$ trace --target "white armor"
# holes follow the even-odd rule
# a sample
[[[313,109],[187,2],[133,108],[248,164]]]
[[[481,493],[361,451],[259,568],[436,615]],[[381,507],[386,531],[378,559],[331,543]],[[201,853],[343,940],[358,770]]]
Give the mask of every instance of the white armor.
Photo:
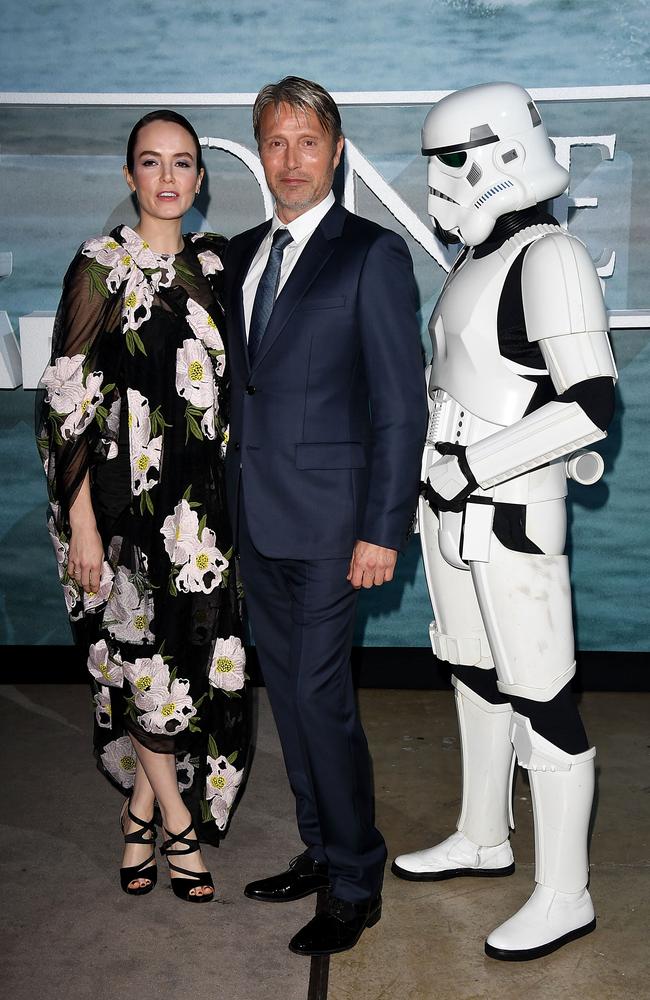
[[[442,511],[437,518],[423,501],[420,507],[421,534],[436,617],[435,654],[456,663],[496,666],[501,691],[538,700],[550,700],[574,673],[569,577],[564,548],[565,534],[566,456],[606,436],[577,403],[552,401],[526,414],[537,383],[525,377],[545,372],[525,367],[500,355],[497,328],[498,304],[508,272],[523,248],[528,246],[520,279],[528,339],[538,343],[557,394],[588,378],[617,375],[606,331],[606,314],[595,269],[583,245],[554,225],[525,228],[488,256],[476,260],[471,248],[447,279],[429,325],[433,343],[433,362],[429,373],[430,421],[422,473],[441,496],[452,498],[467,482],[455,456],[441,455],[434,446],[440,441],[464,445],[469,466],[478,483],[463,512]],[[461,572],[471,573],[481,622],[492,638],[478,659],[444,655],[443,639],[448,651],[477,632],[476,612],[464,617],[469,627],[456,636],[446,628],[447,605],[457,606],[459,595],[446,579],[436,586],[435,553],[438,548],[445,561]],[[544,585],[540,585],[540,556],[506,550],[492,534],[493,502],[527,505],[527,535],[545,555]],[[545,654],[536,657],[532,634],[545,635]],[[541,591],[534,603],[524,595]],[[549,635],[548,618],[556,624]],[[539,317],[543,300],[549,305]]]
[[[434,356],[428,375],[430,419],[422,469],[425,492],[419,507],[419,523],[426,575],[435,618],[429,630],[434,653],[467,678],[467,668],[496,669],[498,692],[536,714],[561,697],[575,670],[570,585],[565,545],[567,473],[598,479],[600,458],[583,450],[605,436],[603,414],[586,401],[584,381],[616,379],[600,285],[586,248],[537,209],[532,223],[506,219],[499,235],[482,247],[500,218],[560,193],[569,178],[558,164],[534,103],[524,89],[506,83],[469,88],[445,98],[426,116],[421,145],[429,160],[429,211],[439,233],[457,235],[466,245],[448,276],[429,324]],[[593,790],[594,749],[570,755],[533,729],[530,720],[507,704],[493,704],[453,676],[463,755],[463,803],[456,832],[435,847],[397,857],[392,871],[404,879],[440,879],[462,875],[505,875],[512,869],[508,831],[512,746],[520,765],[529,770],[536,835],[536,889],[524,907],[489,936],[485,949],[490,956],[508,960],[535,958],[594,928],[595,922],[588,890],[587,833]],[[499,324],[501,307],[518,288],[514,342]]]

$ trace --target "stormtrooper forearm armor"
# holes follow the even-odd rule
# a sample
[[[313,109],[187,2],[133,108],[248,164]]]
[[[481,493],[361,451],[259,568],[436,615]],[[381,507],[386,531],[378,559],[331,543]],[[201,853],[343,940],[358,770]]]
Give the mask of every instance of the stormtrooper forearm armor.
[[[489,488],[604,438],[611,413],[611,385],[617,374],[607,334],[607,317],[597,274],[585,246],[563,232],[548,235],[532,244],[525,257],[522,273],[522,295],[528,340],[538,343],[558,397],[515,423],[469,446],[466,455],[472,473],[482,488]]]

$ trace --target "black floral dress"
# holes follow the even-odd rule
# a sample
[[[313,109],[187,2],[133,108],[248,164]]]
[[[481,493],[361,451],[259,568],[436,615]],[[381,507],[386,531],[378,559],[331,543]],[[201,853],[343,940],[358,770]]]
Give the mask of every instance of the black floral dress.
[[[238,585],[226,507],[223,466],[227,430],[224,347],[219,330],[223,320],[220,298],[224,238],[209,234],[186,235],[184,250],[176,255],[157,255],[132,229],[122,225],[106,236],[84,242],[67,272],[55,324],[52,360],[44,375],[37,412],[38,442],[48,481],[50,530],[75,641],[86,649],[95,705],[94,743],[99,768],[127,794],[134,781],[135,755],[130,734],[153,752],[175,753],[179,787],[192,814],[199,838],[215,844],[223,834],[244,775],[249,733]],[[98,527],[105,550],[100,586],[96,594],[86,595],[68,575],[69,510],[87,473]]]

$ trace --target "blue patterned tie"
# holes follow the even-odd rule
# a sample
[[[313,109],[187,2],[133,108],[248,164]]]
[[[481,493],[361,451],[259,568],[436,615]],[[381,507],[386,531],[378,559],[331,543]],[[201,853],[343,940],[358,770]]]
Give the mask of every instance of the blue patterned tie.
[[[284,228],[279,228],[274,232],[269,258],[260,279],[255,296],[251,317],[248,342],[249,360],[252,365],[270,318],[275,301],[280,278],[283,253],[284,249],[293,239],[289,231]]]

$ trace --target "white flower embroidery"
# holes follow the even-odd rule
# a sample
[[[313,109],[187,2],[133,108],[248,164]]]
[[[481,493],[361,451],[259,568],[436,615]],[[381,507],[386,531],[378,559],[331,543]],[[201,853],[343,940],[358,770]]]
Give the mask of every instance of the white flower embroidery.
[[[209,802],[211,813],[219,830],[224,830],[227,824],[230,809],[222,797],[218,795],[214,795]]]
[[[95,611],[108,601],[113,585],[114,573],[108,561],[104,560],[102,566],[101,577],[98,591],[89,593],[82,592],[84,612],[90,612]]]
[[[166,517],[161,530],[165,540],[164,545],[171,562],[177,566],[183,565],[189,558],[197,542],[199,525],[198,516],[190,506],[187,500],[183,499],[175,506],[173,514]]]
[[[203,232],[198,232],[193,234],[191,237],[191,242],[196,242],[206,236],[206,232],[202,231]]]
[[[212,686],[229,691],[235,691],[243,688],[245,681],[244,673],[246,661],[245,651],[239,638],[231,635],[228,639],[218,638],[215,643],[209,674],[209,681]]]
[[[154,641],[149,627],[152,616],[152,596],[148,590],[141,597],[124,567],[118,565],[112,591],[103,618],[103,624],[110,636],[117,640],[137,644]]]
[[[126,735],[108,744],[100,756],[104,766],[109,773],[122,787],[131,788],[134,783],[136,764],[137,758],[130,739]]]
[[[80,594],[79,589],[76,584],[72,583],[63,584],[64,597],[68,614],[71,620],[76,620],[81,617],[83,610],[83,604],[80,598]]]
[[[89,374],[78,394],[78,399],[73,410],[68,415],[60,428],[61,437],[65,440],[78,436],[94,418],[96,410],[103,400],[101,389],[103,382],[103,372],[94,372]]]
[[[190,759],[190,753],[188,752],[182,758],[178,758],[176,762],[176,767],[178,788],[180,792],[191,787],[193,783],[195,768]]]
[[[216,324],[209,312],[192,299],[188,297],[186,320],[197,338],[210,350],[224,352],[224,344]],[[219,357],[214,359],[214,366],[218,375],[222,376],[225,365],[225,356],[223,352]]]
[[[158,256],[144,239],[128,226],[124,225],[121,229],[121,236],[126,249],[140,269],[155,269],[159,266],[160,260]]]
[[[131,462],[131,477],[133,496],[139,496],[143,490],[148,491],[157,483],[162,454],[162,435],[152,438],[151,433],[150,408],[147,399],[137,390],[127,389],[129,413],[130,458]]]
[[[88,670],[94,678],[104,686],[122,687],[124,678],[123,666],[119,652],[111,653],[104,639],[90,645],[87,663]]]
[[[83,353],[69,357],[61,356],[56,359],[55,364],[46,368],[41,380],[41,384],[46,390],[46,401],[56,413],[63,414],[69,414],[77,404],[80,394],[83,390],[83,366],[85,359]]]
[[[103,728],[112,728],[112,714],[109,689],[106,687],[101,687],[99,693],[94,696],[95,710],[95,716],[98,725]]]
[[[223,572],[228,565],[228,561],[215,544],[217,535],[210,529],[204,526],[200,540],[195,540],[188,560],[182,567],[176,580],[177,588],[184,592],[196,592],[200,591],[207,594],[220,584]]]
[[[140,724],[145,731],[155,734],[173,735],[187,728],[190,718],[196,715],[197,711],[193,704],[189,691],[190,681],[183,679],[177,679],[172,682],[170,687],[156,706],[139,717]]]
[[[134,268],[129,274],[124,292],[123,307],[122,311],[124,328],[137,331],[141,325],[151,317],[151,307],[153,300],[153,289],[142,273],[138,268]]]
[[[64,536],[60,535],[57,530],[56,523],[59,517],[60,507],[58,503],[52,502],[49,508],[47,523],[48,530],[55,553],[57,562],[57,567],[60,579],[63,579],[67,569],[67,562],[69,546]]]
[[[121,247],[119,257],[115,260],[111,270],[105,279],[108,290],[112,293],[117,292],[123,283],[134,274],[144,277],[136,265],[130,254]]]
[[[108,442],[107,461],[115,458],[118,454],[118,446],[117,439],[119,435],[119,430],[121,410],[121,398],[117,397],[113,402],[106,418],[105,431],[103,438],[105,442]]]
[[[214,384],[212,362],[204,346],[200,341],[192,339],[183,340],[183,346],[177,350],[176,371],[176,389],[179,395],[184,398],[192,405],[202,409],[212,406],[214,401]]]
[[[163,659],[158,653],[150,658],[137,658],[134,663],[124,662],[124,675],[130,684],[134,693],[136,706],[140,709],[148,712],[153,710],[166,699],[169,693],[168,689],[170,677],[169,670]]]
[[[175,255],[160,255],[153,251],[149,244],[144,240],[128,226],[122,226],[121,235],[128,253],[139,270],[153,272],[146,276],[151,283],[153,290],[170,287],[176,272],[173,264]]]
[[[209,440],[215,440],[215,407],[211,405],[204,413],[201,422],[201,429],[205,437]]]
[[[222,429],[221,433],[220,454],[222,459],[225,459],[225,457],[229,441],[229,425],[223,429]]]
[[[124,255],[124,249],[110,236],[103,236],[101,237],[87,240],[84,244],[82,251],[83,255],[95,260],[104,267],[114,268]]]
[[[211,812],[219,829],[223,829],[227,821],[228,812],[234,801],[243,777],[243,769],[238,771],[224,756],[214,758],[208,755],[206,760],[211,770],[206,778],[206,797],[210,804]]]
[[[61,436],[65,439],[69,439],[81,433],[94,417],[97,407],[103,400],[101,389],[103,378],[103,372],[92,372],[84,379],[83,371],[84,355],[76,355],[72,357],[57,357],[55,364],[47,367],[40,382],[46,390],[46,399],[54,412],[67,417],[60,427]]]
[[[211,251],[204,251],[197,255],[198,259],[201,264],[203,275],[208,276],[223,270],[223,263],[218,255]]]

